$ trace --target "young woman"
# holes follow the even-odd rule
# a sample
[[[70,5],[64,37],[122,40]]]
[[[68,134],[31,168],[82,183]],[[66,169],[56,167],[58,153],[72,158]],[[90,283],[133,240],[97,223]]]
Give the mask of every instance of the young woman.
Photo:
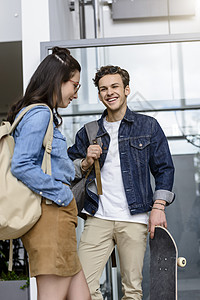
[[[30,104],[39,103],[47,104],[54,114],[54,129],[51,155],[52,175],[44,174],[41,167],[44,151],[42,144],[48,125],[50,118],[50,112],[47,106],[36,106],[26,113],[17,127],[14,132],[15,146],[11,169],[13,174],[33,191],[43,196],[42,205],[42,214],[36,225],[21,238],[29,256],[30,276],[36,276],[38,295],[38,300],[76,300],[91,300],[90,294],[88,288],[77,253],[77,248],[75,227],[77,226],[77,210],[75,200],[69,186],[75,175],[74,165],[67,155],[67,147],[65,138],[58,129],[62,122],[62,119],[58,112],[58,108],[66,108],[74,98],[78,98],[77,93],[80,86],[80,74],[81,68],[79,64],[70,54],[68,49],[55,47],[52,53],[43,60],[33,75],[22,99],[12,106],[8,114],[8,121],[13,122],[15,118],[22,109]],[[53,204],[47,204],[46,199],[51,200]]]

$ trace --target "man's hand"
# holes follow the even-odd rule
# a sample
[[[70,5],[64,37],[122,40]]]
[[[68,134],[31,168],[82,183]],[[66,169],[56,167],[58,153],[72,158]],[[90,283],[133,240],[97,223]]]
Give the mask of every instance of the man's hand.
[[[87,170],[94,162],[94,160],[99,158],[102,153],[102,148],[97,144],[93,145],[90,145],[87,150],[87,154],[85,159],[83,160],[81,164],[81,168],[83,171],[87,171]]]
[[[152,210],[150,214],[149,220],[149,224],[148,229],[150,233],[150,238],[153,239],[155,230],[155,226],[161,226],[167,228],[167,224],[165,212],[165,208],[166,202],[162,200],[156,200],[154,203]]]

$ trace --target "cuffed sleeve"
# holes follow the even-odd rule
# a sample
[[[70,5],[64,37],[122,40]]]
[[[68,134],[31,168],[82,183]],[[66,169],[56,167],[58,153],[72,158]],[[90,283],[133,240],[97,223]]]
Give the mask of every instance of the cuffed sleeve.
[[[174,193],[167,190],[156,190],[153,196],[153,201],[155,202],[157,200],[162,200],[166,201],[168,205],[172,203],[173,202],[175,198],[175,194]]]

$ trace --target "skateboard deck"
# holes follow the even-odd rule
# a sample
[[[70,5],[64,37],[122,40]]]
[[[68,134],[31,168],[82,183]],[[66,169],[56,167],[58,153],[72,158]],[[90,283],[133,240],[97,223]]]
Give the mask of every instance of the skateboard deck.
[[[154,238],[149,240],[150,246],[150,300],[177,300],[177,265],[184,267],[186,263],[186,258],[178,258],[178,250],[175,242],[172,236],[166,228],[158,226],[155,229]]]

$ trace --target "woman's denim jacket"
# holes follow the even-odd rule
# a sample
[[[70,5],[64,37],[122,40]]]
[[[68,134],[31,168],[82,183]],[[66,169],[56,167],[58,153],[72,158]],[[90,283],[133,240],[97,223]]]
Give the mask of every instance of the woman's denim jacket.
[[[51,158],[52,175],[51,176],[44,173],[41,168],[44,151],[43,145],[42,145],[44,136],[48,126],[50,118],[50,112],[48,108],[43,106],[38,106],[33,108],[26,113],[16,128],[14,132],[15,146],[12,160],[11,169],[12,174],[25,184],[33,191],[42,196],[53,201],[58,205],[67,206],[73,198],[73,195],[70,189],[66,184],[70,185],[70,182],[75,178],[75,171],[73,163],[68,156],[67,151],[67,146],[65,137],[61,133],[54,125]]]
[[[126,113],[120,124],[118,138],[122,177],[129,209],[131,214],[135,214],[150,211],[154,200],[158,199],[165,200],[169,205],[174,199],[174,193],[171,192],[173,184],[174,174],[174,168],[166,137],[157,121],[152,117],[136,113],[127,108]],[[81,177],[80,166],[80,159],[85,158],[89,143],[85,129],[83,126],[77,133],[74,145],[68,149],[69,156],[74,162],[76,169],[76,176]],[[96,189],[95,180],[95,173],[93,169],[88,178],[86,184],[86,189],[85,210],[93,216],[98,209],[98,203],[99,201]],[[99,160],[101,169],[105,161],[109,146],[110,138],[103,125],[103,119],[107,113],[106,109],[102,116],[98,121],[99,127],[97,137],[101,137],[102,145],[102,154]],[[150,171],[155,180],[155,191],[153,195],[150,181]]]

